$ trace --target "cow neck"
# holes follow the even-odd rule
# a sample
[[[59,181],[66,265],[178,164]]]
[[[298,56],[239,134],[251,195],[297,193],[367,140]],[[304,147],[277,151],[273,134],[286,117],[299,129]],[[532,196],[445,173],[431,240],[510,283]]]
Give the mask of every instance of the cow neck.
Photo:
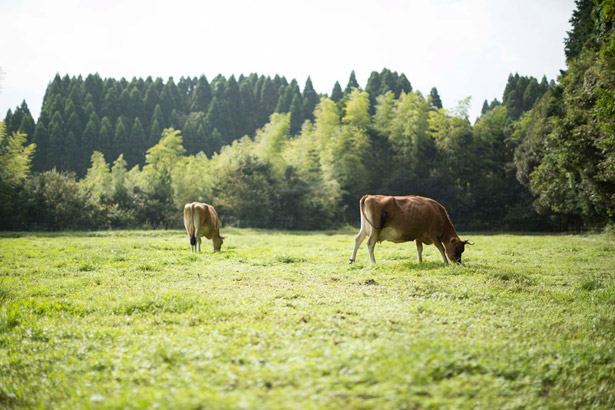
[[[459,237],[450,219],[447,214],[447,220],[444,229],[444,231],[442,236],[444,240],[448,242],[451,238],[455,237]]]

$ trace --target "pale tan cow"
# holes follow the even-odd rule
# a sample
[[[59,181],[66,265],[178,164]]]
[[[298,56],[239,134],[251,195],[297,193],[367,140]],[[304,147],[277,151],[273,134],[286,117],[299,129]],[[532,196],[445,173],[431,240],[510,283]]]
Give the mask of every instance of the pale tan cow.
[[[396,196],[366,195],[360,199],[361,223],[361,229],[356,237],[350,263],[354,262],[358,248],[365,238],[369,237],[367,244],[371,262],[375,264],[374,249],[376,242],[389,241],[400,243],[415,240],[418,253],[418,261],[422,263],[422,244],[434,244],[440,252],[444,263],[448,263],[447,258],[456,263],[461,263],[461,257],[466,244],[472,245],[474,243],[459,238],[445,208],[433,199],[417,196]]]
[[[201,237],[205,236],[207,239],[211,239],[213,244],[214,252],[220,251],[225,236],[219,234],[220,222],[217,213],[213,206],[204,203],[194,202],[184,206],[184,224],[187,232],[190,238],[191,250],[200,252]]]

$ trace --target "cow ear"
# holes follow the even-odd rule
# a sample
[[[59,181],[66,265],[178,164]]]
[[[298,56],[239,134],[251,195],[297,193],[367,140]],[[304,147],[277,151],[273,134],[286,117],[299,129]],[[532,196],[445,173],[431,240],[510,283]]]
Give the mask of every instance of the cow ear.
[[[462,240],[463,243],[469,245],[474,245],[474,242],[472,242],[466,239]]]
[[[228,237],[230,235],[223,235],[219,234],[219,238],[224,239]]]
[[[460,239],[458,237],[454,237],[450,239],[451,244],[455,245],[460,242]]]

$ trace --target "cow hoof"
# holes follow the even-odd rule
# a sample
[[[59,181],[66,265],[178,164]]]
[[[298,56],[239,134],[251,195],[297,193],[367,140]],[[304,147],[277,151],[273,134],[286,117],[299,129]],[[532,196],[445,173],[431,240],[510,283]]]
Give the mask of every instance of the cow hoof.
[[[354,260],[355,259],[349,259],[349,264],[353,264]]]

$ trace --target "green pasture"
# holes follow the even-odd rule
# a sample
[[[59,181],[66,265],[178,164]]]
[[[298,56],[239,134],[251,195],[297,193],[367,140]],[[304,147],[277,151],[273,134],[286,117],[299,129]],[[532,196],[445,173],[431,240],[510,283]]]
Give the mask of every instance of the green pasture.
[[[229,235],[220,253],[212,254],[210,242],[203,242],[203,253],[191,253],[187,235],[180,231],[122,231],[48,234],[44,233],[0,234],[0,408],[25,408],[322,409],[399,409],[454,408],[514,409],[539,408],[615,408],[615,237],[602,235],[461,235],[475,242],[464,254],[464,265],[443,265],[436,247],[426,245],[423,264],[417,264],[414,244],[378,244],[376,250],[377,264],[371,266],[364,242],[353,265],[347,265],[356,232],[326,232],[308,233],[223,229]]]

